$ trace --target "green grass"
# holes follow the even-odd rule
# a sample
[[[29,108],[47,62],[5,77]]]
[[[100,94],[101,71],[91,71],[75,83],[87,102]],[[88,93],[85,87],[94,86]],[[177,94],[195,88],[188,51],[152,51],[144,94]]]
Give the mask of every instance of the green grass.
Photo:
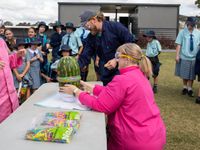
[[[165,123],[167,130],[167,142],[165,150],[200,150],[200,105],[195,104],[195,98],[189,98],[191,97],[181,95],[182,86],[182,82],[180,78],[174,76],[175,60],[175,53],[162,53],[160,56],[160,60],[162,64],[159,79],[158,93],[155,96],[156,101],[160,109],[162,117]],[[93,65],[90,65],[90,70],[88,80],[96,80],[95,75],[93,68]],[[195,81],[194,86],[194,91],[197,96],[197,91],[200,84]]]

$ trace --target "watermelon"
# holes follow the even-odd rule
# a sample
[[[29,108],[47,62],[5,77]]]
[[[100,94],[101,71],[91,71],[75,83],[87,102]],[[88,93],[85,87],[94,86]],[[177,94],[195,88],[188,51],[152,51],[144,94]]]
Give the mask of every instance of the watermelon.
[[[64,86],[66,84],[72,84],[78,87],[80,87],[80,78],[81,80],[80,72],[80,68],[78,63],[76,59],[74,58],[76,57],[69,56],[65,56],[67,57],[62,57],[59,62],[58,64],[57,71],[57,79],[59,83],[59,86]]]

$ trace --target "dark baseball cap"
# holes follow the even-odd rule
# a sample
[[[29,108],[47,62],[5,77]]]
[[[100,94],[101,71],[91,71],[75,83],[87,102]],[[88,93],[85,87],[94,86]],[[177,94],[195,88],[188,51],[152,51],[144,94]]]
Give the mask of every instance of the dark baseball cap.
[[[84,26],[87,22],[88,21],[92,18],[96,16],[96,12],[91,11],[87,10],[88,11],[85,11],[79,16],[81,20],[81,25]]]

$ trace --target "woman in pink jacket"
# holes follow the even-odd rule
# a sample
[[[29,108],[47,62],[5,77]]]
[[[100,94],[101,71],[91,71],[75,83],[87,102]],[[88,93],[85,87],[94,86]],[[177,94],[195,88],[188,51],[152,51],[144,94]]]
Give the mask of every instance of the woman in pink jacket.
[[[22,62],[22,58],[20,57],[24,56],[24,49],[21,50],[16,53],[13,53],[9,55],[9,50],[6,44],[2,38],[0,38],[0,123],[10,115],[18,106],[18,100],[16,92],[13,81],[12,72],[11,74],[11,69],[18,67]]]
[[[154,99],[154,95],[150,84],[147,78],[151,73],[151,66],[149,60],[143,55],[141,50],[139,46],[135,44],[130,43],[122,45],[118,49],[116,55],[120,72],[120,75],[116,75],[110,83],[105,87],[97,85],[93,87],[85,82],[80,83],[89,91],[93,92],[93,97],[89,92],[85,92],[72,85],[66,85],[65,87],[61,87],[60,91],[65,93],[72,94],[79,98],[80,102],[96,111],[103,112],[108,115],[108,150],[163,150],[166,142],[166,131],[165,126],[160,115],[160,112],[156,104]]]

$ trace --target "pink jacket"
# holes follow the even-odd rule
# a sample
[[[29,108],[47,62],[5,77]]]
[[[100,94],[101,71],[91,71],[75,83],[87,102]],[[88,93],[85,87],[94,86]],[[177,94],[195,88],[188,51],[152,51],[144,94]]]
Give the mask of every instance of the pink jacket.
[[[106,87],[96,85],[93,91],[94,96],[90,96],[87,92],[82,92],[79,97],[81,103],[88,106],[96,111],[103,112],[108,115],[108,134],[109,138],[108,143],[108,150],[162,150],[166,142],[166,131],[165,126],[160,115],[160,112],[154,100],[154,95],[151,86],[149,82],[139,68],[140,67],[132,66],[120,70],[120,75],[116,75],[110,83]]]
[[[12,72],[11,74],[11,69],[18,67],[22,63],[22,59],[17,57],[16,53],[14,53],[10,55],[8,55],[8,49],[6,44],[3,39],[0,39],[0,61],[2,61],[6,64],[5,65],[3,69],[0,69],[0,123],[10,115],[19,105],[17,96],[13,81]]]

